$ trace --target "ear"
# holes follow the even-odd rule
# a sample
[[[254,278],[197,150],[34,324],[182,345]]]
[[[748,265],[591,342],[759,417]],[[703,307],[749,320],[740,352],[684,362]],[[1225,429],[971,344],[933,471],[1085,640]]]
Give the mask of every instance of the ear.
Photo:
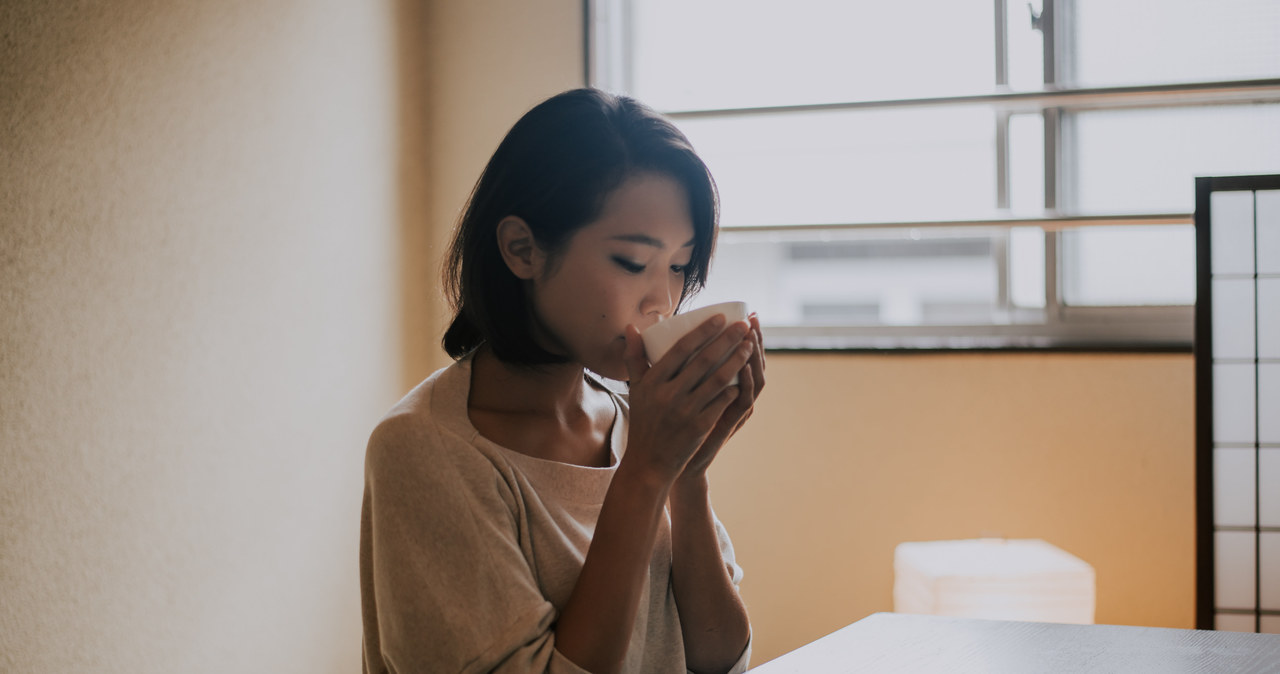
[[[535,240],[532,231],[524,220],[516,216],[506,216],[498,223],[496,233],[498,247],[505,263],[515,276],[523,280],[533,280],[540,273],[544,257]]]

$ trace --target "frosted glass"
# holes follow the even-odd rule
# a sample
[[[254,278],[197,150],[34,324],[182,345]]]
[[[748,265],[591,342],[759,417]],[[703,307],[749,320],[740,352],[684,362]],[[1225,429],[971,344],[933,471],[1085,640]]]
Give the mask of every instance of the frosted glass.
[[[1265,526],[1280,527],[1280,449],[1270,448],[1262,448],[1259,453],[1258,463],[1259,479],[1259,497],[1260,525]],[[1280,558],[1275,562],[1280,565]]]
[[[1034,0],[1027,2],[1000,0],[1007,3],[1006,26],[1008,66],[1008,85],[1011,89],[1021,91],[1042,89],[1044,80],[1043,34],[1038,30],[1034,29],[1028,19],[1028,10],[1033,8],[1038,14],[1043,8],[1043,0]]]
[[[1255,534],[1251,532],[1221,532],[1215,532],[1215,586],[1216,606],[1220,608],[1251,609],[1256,607],[1255,576]]]
[[[1211,274],[1245,273],[1252,274],[1254,270],[1253,257],[1253,198],[1251,192],[1222,191],[1212,193],[1210,197],[1211,233]]]
[[[1254,313],[1254,282],[1248,279],[1213,279],[1212,284],[1212,346],[1214,358],[1255,358],[1254,340],[1255,336]]]
[[[1255,501],[1255,453],[1251,450],[1234,448],[1232,449],[1215,449],[1213,453],[1214,511],[1214,524],[1221,526],[1252,526],[1256,520]]]
[[[1078,80],[1085,85],[1104,85],[1275,77],[1280,74],[1280,4],[1272,0],[1074,0],[1072,17],[1077,29],[1072,53]],[[1018,14],[1019,3],[1013,3],[1010,14]]]
[[[1063,296],[1066,304],[1074,306],[1125,306],[1194,304],[1196,296],[1195,243],[1193,226],[1160,226],[1085,228],[1064,233],[1063,276]]]
[[[1256,191],[1257,224],[1258,268],[1259,273],[1280,273],[1280,190]]]
[[[1077,182],[1077,207],[1081,212],[1193,212],[1195,207],[1195,178],[1199,176],[1280,173],[1280,103],[1232,106],[1093,111],[1074,114],[1077,166],[1072,173]]]
[[[1220,613],[1215,615],[1215,625],[1214,629],[1219,631],[1240,632],[1255,632],[1255,616],[1251,614],[1224,614]]]
[[[632,17],[631,94],[662,110],[812,103],[991,92],[994,88],[994,20],[991,0],[925,0],[867,3],[844,0],[790,0],[784,4],[769,0],[649,0],[627,3]],[[1023,9],[1023,31],[1031,32]]]
[[[1258,344],[1258,354],[1260,358],[1280,358],[1280,278],[1260,278],[1257,283],[1258,309],[1258,332],[1257,336]]]
[[[718,184],[722,204],[721,223],[726,226],[886,222],[990,216],[995,209],[994,112],[985,108],[949,107],[936,109],[828,111],[784,116],[756,116],[727,119],[682,119],[676,121],[708,165]],[[922,185],[928,185],[928,194],[921,194]]]
[[[1009,208],[1014,215],[1040,216],[1044,210],[1044,120],[1040,114],[1020,114],[1009,117]]]
[[[1009,230],[1008,246],[1010,299],[1015,306],[1043,308],[1046,302],[1045,285],[1045,233],[1043,229],[1034,227],[1014,227]]]
[[[1258,366],[1258,429],[1259,441],[1263,443],[1280,443],[1280,364],[1272,363],[1265,363]]]
[[[695,306],[730,300],[746,300],[768,325],[818,325],[939,324],[949,319],[987,325],[1002,318],[996,310],[999,286],[993,255],[1002,232],[995,230],[936,228],[911,231],[862,228],[817,231],[813,230],[765,231],[746,229],[724,232],[717,244],[717,253],[707,288],[692,301]]]
[[[1256,437],[1255,414],[1255,370],[1252,364],[1216,364],[1213,368],[1214,443],[1234,442],[1253,443]]]
[[[1260,592],[1261,610],[1280,610],[1280,533],[1262,532],[1260,536]]]

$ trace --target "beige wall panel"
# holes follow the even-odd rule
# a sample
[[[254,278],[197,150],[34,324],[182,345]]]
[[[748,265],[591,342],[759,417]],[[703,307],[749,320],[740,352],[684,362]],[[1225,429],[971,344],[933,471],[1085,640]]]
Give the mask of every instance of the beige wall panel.
[[[992,536],[1044,539],[1092,563],[1097,573],[1097,622],[1191,628],[1194,623],[1194,459],[1193,366],[1190,355],[1010,354],[962,355],[771,355],[766,393],[748,426],[723,453],[713,468],[716,510],[730,531],[746,573],[743,589],[754,623],[758,664],[876,611],[892,611],[893,549],[899,542]]]
[[[449,361],[439,342],[449,317],[439,291],[440,268],[450,234],[484,165],[510,127],[530,108],[556,93],[583,85],[582,3],[576,0],[529,2],[522,0],[486,0],[481,2],[429,1],[425,42],[428,90],[427,131],[430,235],[420,278],[429,290],[424,296],[429,303],[431,336],[426,359],[409,374],[413,384]]]

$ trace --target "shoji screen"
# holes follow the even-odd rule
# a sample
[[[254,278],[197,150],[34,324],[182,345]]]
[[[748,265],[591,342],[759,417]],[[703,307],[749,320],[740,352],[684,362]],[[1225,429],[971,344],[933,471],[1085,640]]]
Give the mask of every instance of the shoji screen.
[[[1196,220],[1198,256],[1198,288],[1196,345],[1198,565],[1197,626],[1204,629],[1280,633],[1280,179],[1280,175],[1197,178]]]

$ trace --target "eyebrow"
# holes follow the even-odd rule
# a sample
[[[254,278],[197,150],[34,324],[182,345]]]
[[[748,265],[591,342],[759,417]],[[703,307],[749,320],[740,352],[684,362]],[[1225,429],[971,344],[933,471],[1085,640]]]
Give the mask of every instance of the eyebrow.
[[[618,240],[646,245],[661,249],[665,248],[665,244],[661,241],[648,235],[638,234],[630,234],[618,235],[611,237],[611,240]],[[695,245],[696,239],[691,239],[680,248],[691,247]]]

